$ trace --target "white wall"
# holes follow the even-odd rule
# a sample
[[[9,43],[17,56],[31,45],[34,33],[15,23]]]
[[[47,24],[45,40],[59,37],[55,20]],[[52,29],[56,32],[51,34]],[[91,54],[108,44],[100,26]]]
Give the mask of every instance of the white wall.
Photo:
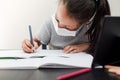
[[[57,4],[56,0],[0,0],[0,49],[21,49],[21,43],[23,39],[28,38],[29,38],[28,26],[29,24],[32,26],[33,32],[33,36],[37,30],[40,26],[47,18],[51,16],[55,9]],[[120,16],[120,5],[119,7],[120,0],[109,0],[110,2],[111,9],[112,13],[112,15],[115,15]]]
[[[56,0],[48,0],[50,1],[46,0],[0,0],[0,49],[21,49],[21,43],[23,39],[28,38],[29,38],[28,25],[31,25],[33,30],[33,35],[34,35],[40,25],[47,19],[51,16],[54,11],[54,10],[56,7],[56,2],[57,4]]]
[[[111,15],[116,16],[120,16],[120,0],[108,0],[110,5],[111,11]]]

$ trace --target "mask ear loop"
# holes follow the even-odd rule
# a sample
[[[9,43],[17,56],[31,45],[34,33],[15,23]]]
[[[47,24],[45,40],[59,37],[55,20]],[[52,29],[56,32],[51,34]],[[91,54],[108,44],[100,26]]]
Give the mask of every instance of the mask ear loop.
[[[96,15],[96,10],[93,15],[89,20],[90,23],[93,21]]]

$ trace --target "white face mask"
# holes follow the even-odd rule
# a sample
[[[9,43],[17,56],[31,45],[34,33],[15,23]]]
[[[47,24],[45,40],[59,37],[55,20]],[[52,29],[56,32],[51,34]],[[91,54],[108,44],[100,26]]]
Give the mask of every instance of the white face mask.
[[[66,29],[62,28],[60,28],[58,27],[58,23],[55,18],[55,13],[52,17],[53,24],[55,29],[56,33],[61,36],[76,36],[77,31],[70,31]]]

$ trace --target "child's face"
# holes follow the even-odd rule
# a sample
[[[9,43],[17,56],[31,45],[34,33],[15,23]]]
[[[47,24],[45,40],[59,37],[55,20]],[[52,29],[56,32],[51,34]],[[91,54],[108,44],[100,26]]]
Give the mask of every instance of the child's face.
[[[66,11],[66,6],[64,4],[60,3],[57,9],[57,11],[55,17],[58,23],[58,27],[61,28],[65,28],[71,31],[77,30],[78,29],[80,25],[83,25],[81,24],[73,18],[71,18],[68,14],[67,9]]]

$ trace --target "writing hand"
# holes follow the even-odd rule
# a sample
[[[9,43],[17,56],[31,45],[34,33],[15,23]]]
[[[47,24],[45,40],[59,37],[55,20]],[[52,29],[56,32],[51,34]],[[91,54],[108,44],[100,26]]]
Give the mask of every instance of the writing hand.
[[[31,41],[27,39],[23,40],[22,45],[23,51],[29,53],[33,52],[35,50],[39,47],[40,43],[37,38],[33,38],[34,47],[30,42]]]

